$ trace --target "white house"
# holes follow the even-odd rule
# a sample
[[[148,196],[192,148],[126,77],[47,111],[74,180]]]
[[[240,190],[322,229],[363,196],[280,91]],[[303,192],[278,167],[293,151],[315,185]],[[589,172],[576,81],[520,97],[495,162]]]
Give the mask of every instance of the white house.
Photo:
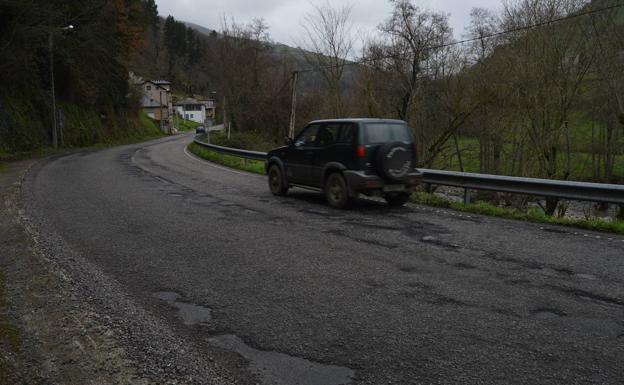
[[[208,120],[213,120],[215,115],[216,106],[213,100],[199,100],[191,98],[187,98],[176,103],[175,108],[176,113],[184,119],[193,121],[204,125]]]

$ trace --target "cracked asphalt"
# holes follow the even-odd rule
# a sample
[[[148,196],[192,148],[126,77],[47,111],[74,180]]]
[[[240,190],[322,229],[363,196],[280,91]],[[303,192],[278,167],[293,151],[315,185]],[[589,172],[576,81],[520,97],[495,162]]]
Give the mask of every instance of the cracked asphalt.
[[[452,212],[416,205],[394,210],[377,201],[362,200],[353,211],[338,211],[328,207],[320,194],[295,189],[284,199],[271,196],[264,177],[223,168],[193,157],[184,150],[193,137],[186,135],[117,148],[82,152],[41,162],[28,173],[22,185],[21,204],[49,257],[70,276],[84,298],[122,337],[128,351],[145,373],[190,383],[381,384],[620,384],[624,375],[624,237]],[[164,292],[211,315],[196,324],[180,318],[177,309],[156,296]],[[301,359],[333,370],[342,377],[296,378],[298,371],[288,366]],[[280,353],[261,362],[280,367],[278,371],[251,362],[260,352]],[[219,339],[240,343],[214,343]]]

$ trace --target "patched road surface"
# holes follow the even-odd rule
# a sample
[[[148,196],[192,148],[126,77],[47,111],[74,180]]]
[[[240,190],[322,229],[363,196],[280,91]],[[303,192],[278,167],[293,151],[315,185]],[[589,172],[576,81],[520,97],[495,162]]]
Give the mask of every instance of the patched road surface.
[[[617,384],[624,380],[624,237],[458,213],[415,205],[395,210],[377,202],[363,201],[352,212],[330,209],[319,194],[294,189],[285,199],[271,196],[264,177],[227,169],[198,159],[184,151],[192,136],[186,135],[136,145],[60,157],[39,163],[29,172],[22,187],[21,203],[51,261],[64,269],[87,302],[119,333],[129,353],[149,375],[187,383],[311,385],[366,384],[570,384],[574,383]]]

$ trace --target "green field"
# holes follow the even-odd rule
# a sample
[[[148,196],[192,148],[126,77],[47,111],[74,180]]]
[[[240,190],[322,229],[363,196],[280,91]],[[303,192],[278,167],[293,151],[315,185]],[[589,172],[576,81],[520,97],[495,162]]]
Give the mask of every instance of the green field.
[[[575,140],[571,145],[572,150],[570,159],[571,171],[570,180],[590,181],[594,181],[594,171],[592,168],[592,154],[589,152],[591,147],[583,144],[587,141],[591,142],[591,131],[588,138],[582,133],[577,133],[581,138],[575,138]],[[479,142],[477,138],[461,137],[458,142],[464,171],[477,173],[480,172],[479,157]],[[446,150],[438,157],[434,163],[433,168],[454,171],[461,171],[459,159],[455,150],[454,145],[451,140]],[[624,153],[616,156],[613,173],[616,180],[624,180]],[[502,157],[503,173],[506,174],[505,167],[510,163],[509,158],[511,151],[511,145],[506,143],[503,147]],[[565,169],[565,160],[562,153],[559,160],[559,170]],[[538,177],[538,175],[525,175],[531,177]]]

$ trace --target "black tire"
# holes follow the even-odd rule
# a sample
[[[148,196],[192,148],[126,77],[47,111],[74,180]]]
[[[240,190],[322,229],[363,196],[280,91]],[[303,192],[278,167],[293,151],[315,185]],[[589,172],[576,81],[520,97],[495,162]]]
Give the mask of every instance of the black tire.
[[[413,155],[411,147],[401,142],[384,143],[377,151],[376,158],[376,167],[379,174],[387,180],[400,182],[402,180],[409,174],[413,167],[412,160]]]
[[[327,179],[325,185],[325,195],[326,199],[330,206],[340,209],[344,209],[349,208],[352,202],[348,189],[346,181],[342,174],[338,173],[332,173]]]
[[[283,175],[279,166],[274,164],[269,167],[268,176],[268,181],[270,190],[273,195],[279,196],[283,196],[287,194],[289,186]]]
[[[385,193],[384,198],[389,205],[395,207],[399,207],[404,205],[410,200],[411,194],[409,193]]]

